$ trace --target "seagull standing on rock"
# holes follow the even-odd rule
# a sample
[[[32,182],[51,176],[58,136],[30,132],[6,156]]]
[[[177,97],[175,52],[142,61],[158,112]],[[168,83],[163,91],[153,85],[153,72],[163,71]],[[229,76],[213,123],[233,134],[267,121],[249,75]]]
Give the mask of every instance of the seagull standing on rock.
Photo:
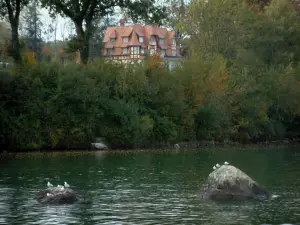
[[[69,188],[71,186],[66,182],[64,182],[64,187]]]
[[[216,166],[218,168],[221,166],[217,163]]]
[[[228,165],[230,164],[226,161],[225,160],[224,165]]]
[[[213,166],[213,170],[216,170],[217,169],[216,166]]]
[[[48,181],[47,185],[49,188],[54,186]]]

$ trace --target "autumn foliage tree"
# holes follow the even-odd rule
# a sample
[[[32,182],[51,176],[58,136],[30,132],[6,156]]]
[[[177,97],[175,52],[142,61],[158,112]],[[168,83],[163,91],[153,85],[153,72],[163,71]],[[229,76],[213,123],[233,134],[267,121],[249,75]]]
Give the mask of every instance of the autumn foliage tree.
[[[29,4],[30,0],[0,0],[0,16],[4,17],[8,17],[9,22],[11,27],[11,40],[12,52],[12,56],[16,64],[21,64],[22,60],[20,50],[19,33],[18,28],[19,30],[20,15],[21,11],[25,6]]]

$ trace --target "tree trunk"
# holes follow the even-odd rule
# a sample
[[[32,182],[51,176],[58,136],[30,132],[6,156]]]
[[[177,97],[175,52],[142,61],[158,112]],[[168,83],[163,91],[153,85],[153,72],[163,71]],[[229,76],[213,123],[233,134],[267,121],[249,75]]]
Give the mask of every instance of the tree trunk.
[[[90,49],[89,42],[89,36],[87,31],[84,36],[84,37],[81,47],[80,52],[81,62],[85,64],[88,62],[89,56],[89,47]]]
[[[22,60],[20,52],[19,33],[18,34],[19,22],[19,18],[21,7],[21,1],[16,1],[15,4],[15,14],[14,16],[13,8],[11,4],[11,2],[6,0],[6,5],[8,13],[9,21],[10,21],[12,37],[11,42],[12,52],[12,56],[14,60],[17,65],[21,65],[22,64]]]
[[[14,20],[13,24],[11,21],[11,26],[12,38],[11,42],[12,46],[12,56],[14,60],[17,65],[21,65],[22,64],[22,60],[20,52],[20,46],[19,39],[18,26],[16,22]]]
[[[83,29],[82,21],[75,21],[76,32],[77,38],[80,43],[80,50],[79,48],[80,54],[80,59],[83,64],[85,64],[88,62],[89,54],[89,37],[90,32],[87,25],[87,29],[85,32]]]

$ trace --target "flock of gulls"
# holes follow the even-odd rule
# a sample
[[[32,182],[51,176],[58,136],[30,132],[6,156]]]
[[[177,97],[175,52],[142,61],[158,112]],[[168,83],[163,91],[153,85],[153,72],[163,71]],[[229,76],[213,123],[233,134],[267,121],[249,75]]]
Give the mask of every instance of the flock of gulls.
[[[217,164],[213,166],[213,170],[216,170],[217,168],[221,167],[218,163]],[[224,165],[228,165],[230,164],[226,161],[225,160]]]
[[[70,186],[65,180],[64,185],[57,185],[57,188],[61,188],[60,189],[62,192],[65,188],[69,188]],[[220,167],[221,167],[221,165],[217,163],[217,164],[213,166],[213,170],[215,170]],[[47,187],[50,188],[54,187],[48,180]],[[224,165],[228,165],[230,164],[226,161],[225,160]],[[51,196],[52,195],[51,193],[47,193],[47,196]]]
[[[69,188],[71,186],[66,182],[64,182],[64,185],[57,185],[57,188],[61,189],[59,190],[62,191],[66,188]],[[49,180],[47,184],[48,188],[52,188],[54,186],[49,182]],[[51,196],[53,194],[47,193],[47,196]]]

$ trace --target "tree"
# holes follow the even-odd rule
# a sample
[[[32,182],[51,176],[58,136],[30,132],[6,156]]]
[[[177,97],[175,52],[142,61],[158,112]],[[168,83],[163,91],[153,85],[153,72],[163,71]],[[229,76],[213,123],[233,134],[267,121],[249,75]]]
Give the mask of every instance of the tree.
[[[169,6],[167,12],[168,10],[168,15],[167,20],[166,22],[168,27],[175,31],[175,37],[177,44],[177,45],[181,47],[181,55],[185,55],[184,51],[185,49],[183,48],[184,42],[185,37],[186,39],[186,35],[183,29],[181,29],[182,27],[182,23],[181,22],[185,19],[187,8],[187,2],[186,4],[184,0],[170,0]]]
[[[8,47],[8,43],[10,30],[8,28],[6,23],[2,22],[0,22],[0,63],[3,59],[3,57],[7,55]]]
[[[8,17],[10,23],[11,29],[12,39],[11,37],[12,51],[12,55],[14,60],[16,64],[22,64],[22,59],[21,57],[20,50],[19,33],[18,33],[20,14],[21,10],[27,5],[29,4],[30,0],[0,0],[0,12],[2,17]]]
[[[41,59],[41,55],[42,35],[42,29],[43,25],[41,19],[40,20],[41,14],[39,13],[37,0],[34,0],[32,3],[27,6],[24,10],[24,14],[22,22],[24,25],[24,35],[25,41],[27,45],[27,48],[35,53],[35,56],[38,61]]]
[[[116,7],[126,8],[129,9],[130,16],[136,20],[143,18],[148,21],[152,21],[158,23],[164,14],[163,8],[154,6],[155,0],[141,0],[137,1],[129,0],[63,0],[65,1],[57,0],[41,0],[43,6],[48,7],[53,14],[58,13],[66,17],[70,18],[73,22],[75,26],[76,32],[76,39],[79,44],[80,48],[80,56],[83,63],[87,63],[89,54],[89,41],[93,31],[93,24],[96,18],[102,18],[112,13]]]
[[[89,41],[89,58],[93,59],[95,57],[100,57],[101,55],[101,50],[103,49],[104,45],[103,40],[107,26],[116,26],[118,22],[114,15],[110,16],[107,15],[105,19],[95,19],[94,24],[93,22],[92,34]],[[77,40],[76,36],[72,33],[69,37],[69,40],[65,49],[66,52],[72,53],[76,52],[80,50],[80,45]]]
[[[103,41],[106,29],[109,26],[117,26],[118,22],[118,21],[114,15],[110,16],[107,15],[105,19],[99,19],[97,23],[95,20],[93,31],[93,33],[90,39],[90,54],[89,54],[91,58],[97,57],[101,56],[101,52],[104,46],[104,45]]]

